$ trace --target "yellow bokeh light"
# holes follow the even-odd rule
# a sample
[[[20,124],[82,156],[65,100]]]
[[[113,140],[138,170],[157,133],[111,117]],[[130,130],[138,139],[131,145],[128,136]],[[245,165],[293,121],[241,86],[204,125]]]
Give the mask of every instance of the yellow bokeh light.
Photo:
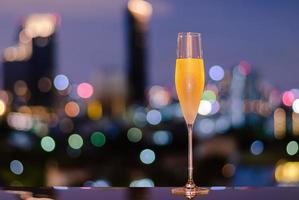
[[[298,183],[299,181],[299,162],[284,162],[286,163],[282,163],[278,164],[278,165],[275,170],[275,178],[277,182],[284,183]]]
[[[87,110],[87,114],[89,118],[93,120],[97,120],[101,118],[103,113],[102,106],[102,104],[98,101],[93,101],[88,104]]]
[[[5,113],[6,109],[6,106],[3,100],[0,99],[0,116],[1,116]]]
[[[80,112],[80,108],[78,104],[76,102],[72,101],[70,102],[68,102],[65,106],[65,111],[66,115],[70,117],[74,117],[78,116]]]

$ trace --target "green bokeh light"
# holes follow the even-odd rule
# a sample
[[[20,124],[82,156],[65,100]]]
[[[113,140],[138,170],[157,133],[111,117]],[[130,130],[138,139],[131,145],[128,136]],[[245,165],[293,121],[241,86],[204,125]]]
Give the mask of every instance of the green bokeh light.
[[[296,141],[290,141],[287,145],[286,150],[289,155],[295,155],[298,151],[298,147],[299,149],[298,144]]]
[[[50,152],[54,150],[55,148],[55,142],[53,138],[49,136],[46,136],[42,138],[40,143],[43,150],[47,152]]]
[[[102,147],[106,142],[106,138],[104,134],[100,132],[95,132],[91,135],[90,139],[92,144],[97,147]]]
[[[211,102],[215,101],[217,97],[216,96],[215,92],[211,90],[205,90],[202,97],[202,100],[206,100]]]
[[[83,145],[83,140],[81,136],[77,134],[73,134],[69,136],[68,141],[69,146],[74,149],[80,149]]]
[[[133,127],[134,128],[130,128],[127,133],[127,137],[130,142],[134,142],[135,143],[139,142],[142,138],[142,131],[140,129]]]

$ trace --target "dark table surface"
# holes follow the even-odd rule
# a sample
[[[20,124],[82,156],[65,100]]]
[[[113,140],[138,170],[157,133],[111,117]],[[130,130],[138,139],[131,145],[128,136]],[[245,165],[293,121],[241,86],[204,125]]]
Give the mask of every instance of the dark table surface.
[[[54,188],[3,188],[0,192],[0,200],[18,200],[22,199],[31,200],[46,200],[50,199],[61,200],[161,200],[181,200],[186,198],[182,196],[171,195],[171,188],[166,187],[144,188],[96,188],[82,187],[78,188],[60,187],[56,187]],[[260,188],[242,187],[227,188],[223,187],[211,187],[209,194],[195,197],[194,199],[207,200],[295,200],[299,200],[299,187],[264,187]]]

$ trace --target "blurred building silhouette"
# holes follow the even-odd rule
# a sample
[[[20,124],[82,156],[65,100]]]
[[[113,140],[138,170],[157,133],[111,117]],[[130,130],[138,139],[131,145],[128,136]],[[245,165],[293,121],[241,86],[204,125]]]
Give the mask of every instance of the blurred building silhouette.
[[[142,0],[130,0],[126,11],[127,19],[128,55],[128,63],[127,61],[128,69],[128,79],[130,95],[128,96],[130,97],[129,101],[135,103],[145,103],[145,98],[146,78],[148,78],[147,70],[146,68],[148,64],[147,55],[147,51],[148,47],[147,42],[147,25],[152,13],[152,7],[150,3],[146,1]]]
[[[51,89],[51,81],[53,78],[55,67],[55,56],[56,52],[55,35],[55,31],[57,23],[57,16],[50,14],[34,14],[27,17],[19,30],[18,34],[17,45],[7,48],[4,53],[3,71],[4,73],[4,90],[13,91],[14,99],[14,104],[19,105],[26,103],[30,105],[38,105],[51,106],[53,99],[53,95]]]

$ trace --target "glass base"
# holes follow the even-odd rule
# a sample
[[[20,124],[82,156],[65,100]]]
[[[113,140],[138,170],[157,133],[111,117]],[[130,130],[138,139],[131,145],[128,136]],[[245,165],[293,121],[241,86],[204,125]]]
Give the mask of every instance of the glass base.
[[[188,199],[192,199],[196,196],[201,195],[207,195],[209,193],[209,189],[205,188],[203,188],[195,186],[196,187],[190,188],[185,187],[177,188],[173,188],[171,191],[172,194],[177,195],[181,195],[187,197]]]

